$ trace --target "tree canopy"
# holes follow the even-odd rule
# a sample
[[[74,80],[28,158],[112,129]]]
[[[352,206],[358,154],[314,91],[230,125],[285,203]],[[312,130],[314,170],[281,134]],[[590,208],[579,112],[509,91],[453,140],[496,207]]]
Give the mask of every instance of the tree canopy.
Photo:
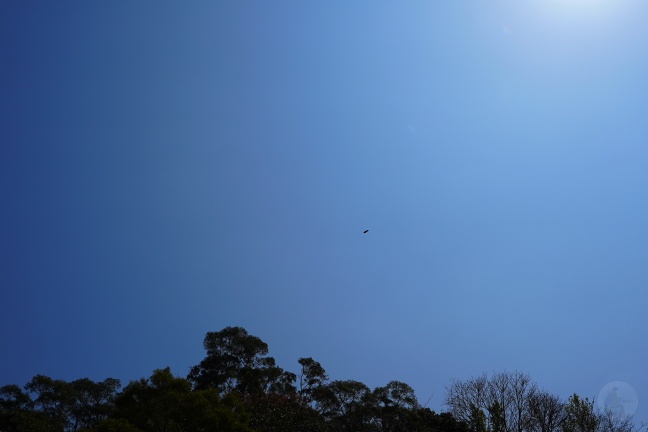
[[[98,382],[83,378],[68,382],[37,374],[22,387],[11,383],[0,388],[0,432],[305,432],[633,432],[631,421],[609,412],[598,413],[589,399],[574,395],[565,402],[558,397],[540,389],[526,374],[502,372],[489,377],[485,374],[463,381],[455,380],[447,387],[446,398],[447,412],[437,413],[419,403],[412,387],[395,379],[373,389],[357,380],[330,380],[323,366],[311,357],[299,358],[297,374],[282,369],[269,354],[267,344],[241,327],[227,327],[220,331],[208,332],[204,339],[205,358],[190,369],[186,378],[174,375],[168,367],[154,370],[150,377],[132,381],[122,388],[119,380],[111,378]]]

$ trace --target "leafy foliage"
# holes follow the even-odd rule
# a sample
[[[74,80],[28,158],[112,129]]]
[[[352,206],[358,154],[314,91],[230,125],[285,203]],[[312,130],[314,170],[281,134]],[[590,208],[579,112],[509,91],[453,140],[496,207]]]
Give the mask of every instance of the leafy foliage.
[[[315,410],[309,406],[304,406],[296,396],[289,396],[273,393],[252,395],[244,400],[245,407],[250,416],[250,425],[254,430],[268,432],[299,432],[303,431],[316,432],[330,432],[329,426],[322,416]]]
[[[207,355],[201,363],[191,368],[188,378],[194,385],[196,389],[214,388],[221,393],[226,393],[234,391],[245,394],[261,393],[271,391],[283,394],[292,394],[296,391],[293,385],[296,376],[276,366],[274,358],[266,356],[268,352],[268,345],[258,337],[249,335],[247,331],[240,327],[228,327],[218,332],[208,332],[204,340],[204,345]]]
[[[6,386],[0,389],[0,430],[61,431],[76,431],[93,427],[111,414],[115,395],[120,385],[118,380],[110,378],[102,382],[94,382],[86,378],[80,379],[70,382],[55,380],[42,375],[37,375],[24,386],[27,392],[23,392],[18,386],[12,385]]]
[[[594,410],[594,401],[590,402],[588,398],[582,399],[577,394],[573,394],[569,399],[565,407],[565,418],[562,424],[562,432],[596,432],[599,426],[600,421]]]
[[[209,389],[192,391],[190,383],[184,379],[175,377],[171,373],[170,368],[160,370],[155,370],[150,378],[132,382],[126,387],[116,400],[115,418],[122,419],[143,432],[207,431],[238,432],[246,432],[251,431],[246,425],[246,416],[236,398],[232,396],[221,399],[216,389]]]
[[[320,363],[309,357],[307,358],[301,358],[297,361],[301,366],[301,371],[299,375],[299,387],[298,394],[303,404],[308,405],[314,402],[314,396],[328,381],[328,377],[324,369]]]

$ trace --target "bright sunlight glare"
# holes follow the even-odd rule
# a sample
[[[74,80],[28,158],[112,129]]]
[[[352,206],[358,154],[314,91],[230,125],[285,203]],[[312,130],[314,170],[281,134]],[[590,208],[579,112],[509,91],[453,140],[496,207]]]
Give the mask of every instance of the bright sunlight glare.
[[[576,34],[588,35],[595,38],[604,34],[610,35],[614,28],[618,28],[633,15],[633,11],[640,7],[640,2],[635,0],[531,0],[528,4],[534,12],[538,23],[543,23],[548,26],[545,30],[550,31],[562,32],[566,31]]]

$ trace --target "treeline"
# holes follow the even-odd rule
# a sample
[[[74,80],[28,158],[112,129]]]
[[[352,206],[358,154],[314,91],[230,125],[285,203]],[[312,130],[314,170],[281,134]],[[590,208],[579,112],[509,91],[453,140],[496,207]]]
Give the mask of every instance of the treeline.
[[[100,432],[191,432],[205,431],[232,432],[536,432],[632,432],[631,421],[608,413],[596,413],[592,403],[575,395],[566,402],[539,389],[523,374],[498,374],[490,379],[485,375],[462,382],[457,380],[448,386],[446,400],[449,412],[437,413],[419,404],[412,388],[403,382],[393,381],[372,390],[358,380],[330,380],[322,365],[311,358],[299,358],[300,371],[296,374],[281,369],[268,354],[268,344],[239,327],[228,327],[220,331],[207,333],[204,340],[205,358],[191,369],[186,378],[174,376],[168,368],[155,370],[150,377],[131,382],[122,389],[119,380],[110,378],[100,382],[83,379],[68,382],[37,375],[22,388],[14,384],[0,387],[0,432],[60,432],[65,431]]]
[[[594,401],[574,394],[565,402],[557,396],[539,388],[527,375],[519,372],[509,373],[495,373],[490,377],[485,374],[463,381],[454,380],[446,389],[445,402],[454,418],[468,424],[470,432],[639,432],[643,425],[634,430],[632,419],[622,413],[622,405],[601,412],[595,408]]]

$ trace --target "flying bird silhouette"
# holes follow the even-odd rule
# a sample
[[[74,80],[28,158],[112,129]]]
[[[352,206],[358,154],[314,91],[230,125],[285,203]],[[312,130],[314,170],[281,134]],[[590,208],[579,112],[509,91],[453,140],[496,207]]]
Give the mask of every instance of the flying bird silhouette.
[[[368,233],[369,230],[368,229],[366,230],[363,231],[364,234]]]

